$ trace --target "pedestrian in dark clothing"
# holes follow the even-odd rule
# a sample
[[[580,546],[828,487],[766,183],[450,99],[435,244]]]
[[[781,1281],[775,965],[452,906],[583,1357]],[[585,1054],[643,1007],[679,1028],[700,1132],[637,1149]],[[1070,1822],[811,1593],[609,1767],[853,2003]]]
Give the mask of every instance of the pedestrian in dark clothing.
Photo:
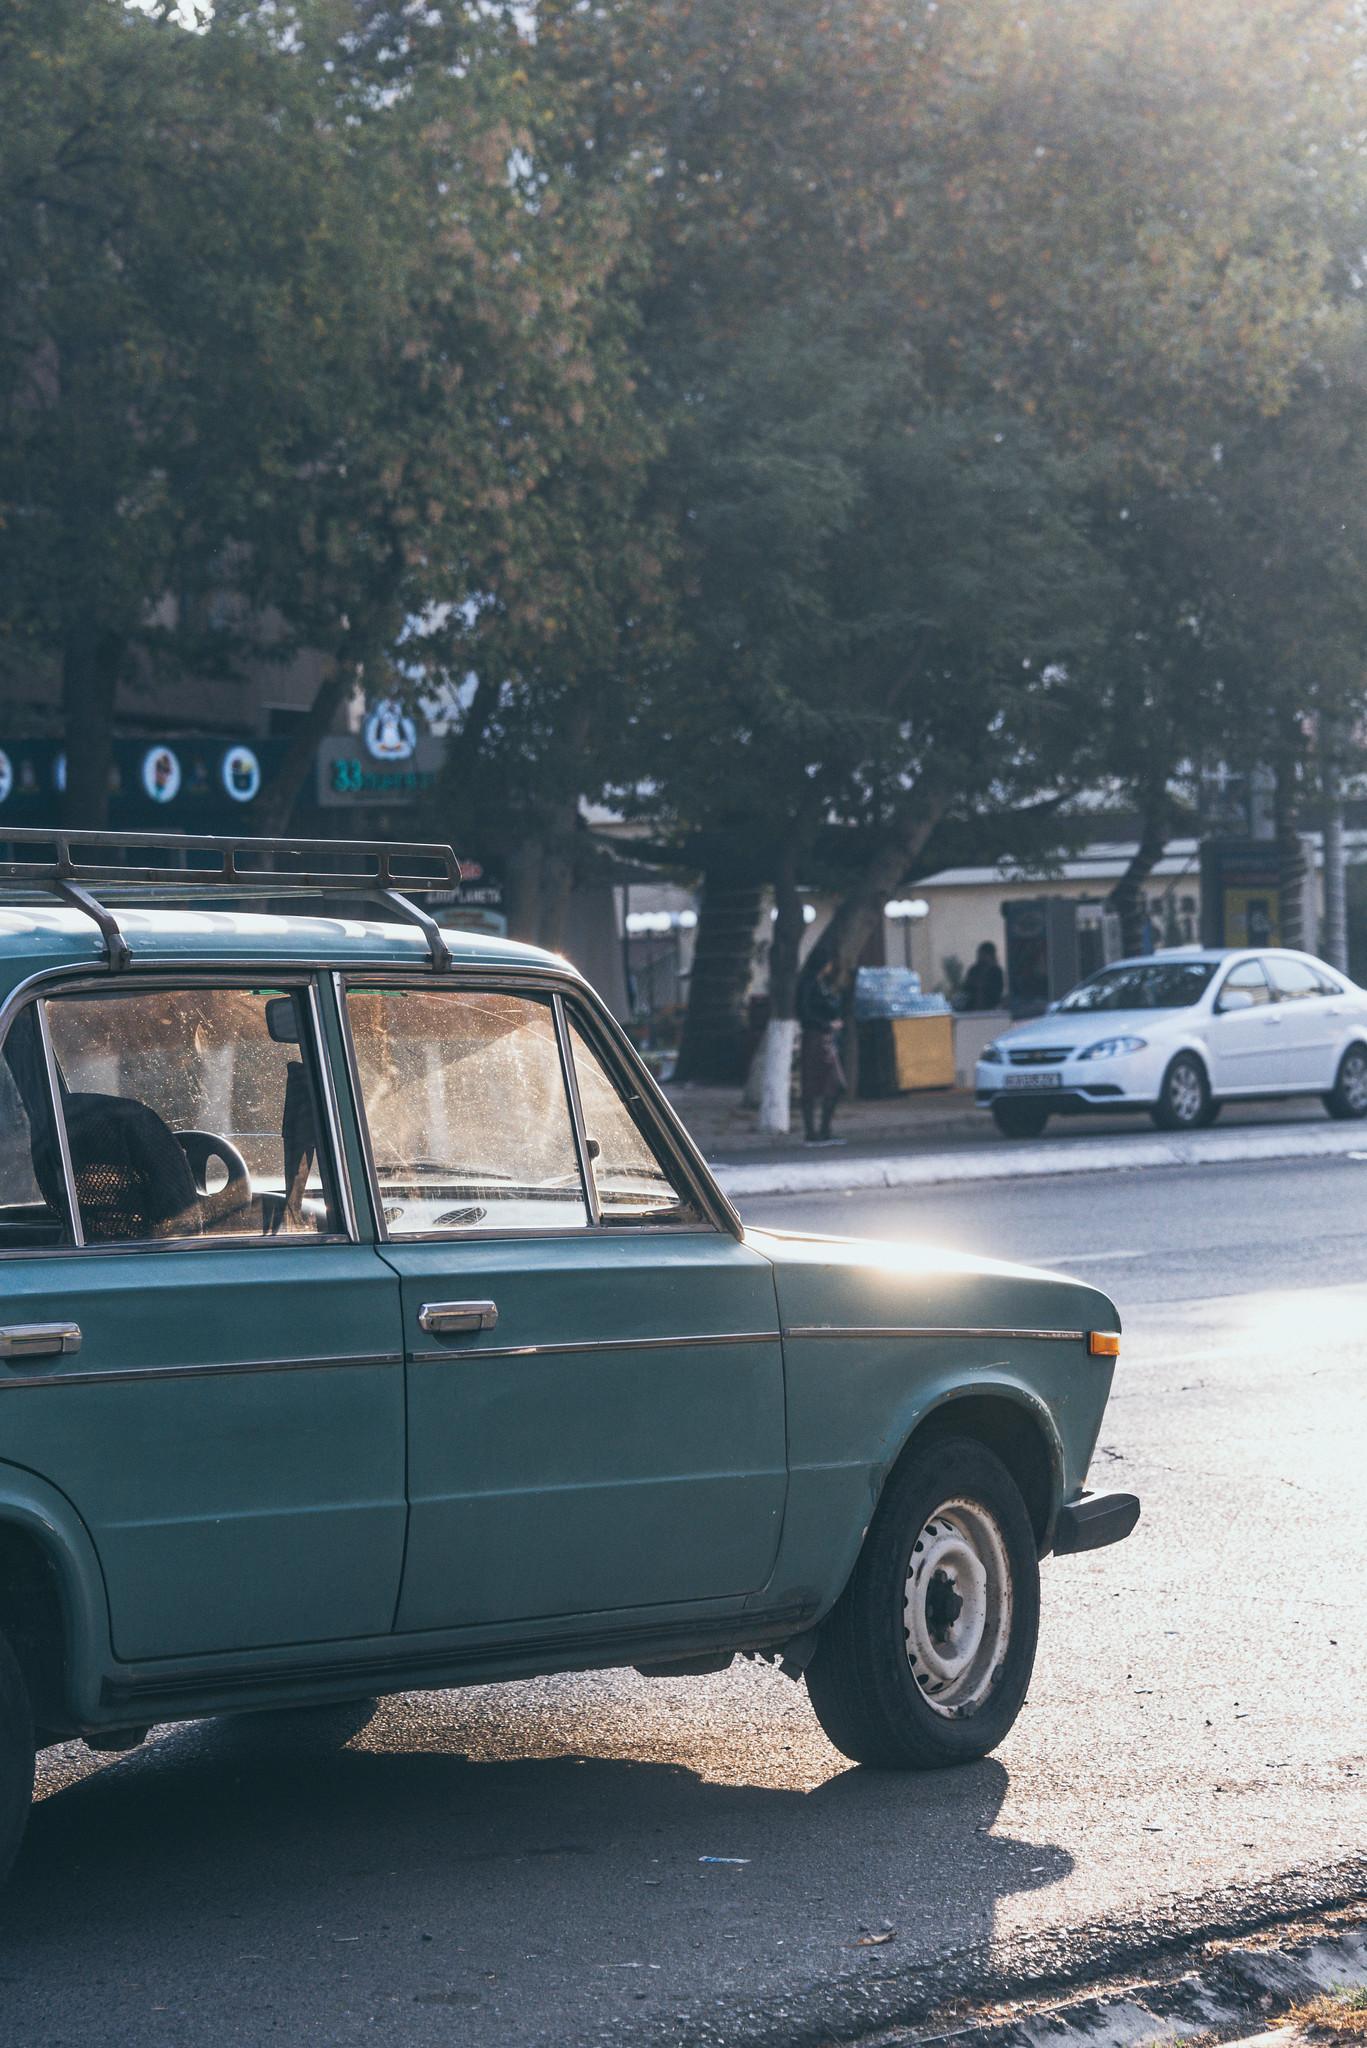
[[[829,961],[804,984],[798,1005],[801,1028],[801,1097],[805,1139],[808,1144],[835,1143],[831,1127],[836,1104],[845,1091],[846,1081],[839,1051],[837,1031],[843,1004],[834,961]]]
[[[976,958],[965,976],[963,986],[963,1008],[968,1011],[995,1010],[1001,1006],[1004,992],[1004,975],[997,958],[995,944],[990,941],[983,941],[978,948]]]

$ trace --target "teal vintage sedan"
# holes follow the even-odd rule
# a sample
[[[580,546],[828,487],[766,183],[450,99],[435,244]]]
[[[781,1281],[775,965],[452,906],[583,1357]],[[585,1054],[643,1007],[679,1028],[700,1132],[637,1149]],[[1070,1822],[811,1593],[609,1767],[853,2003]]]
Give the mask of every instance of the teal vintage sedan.
[[[744,1228],[619,1028],[573,968],[536,949],[441,928],[417,897],[460,882],[450,849],[10,833],[0,902],[0,1868],[14,1855],[32,1792],[35,1747],[78,1736],[99,1749],[130,1747],[154,1722],[604,1666],[669,1676],[720,1670],[737,1654],[774,1659],[805,1682],[822,1727],[848,1757],[884,1767],[935,1767],[981,1756],[1003,1739],[1023,1702],[1036,1648],[1040,1560],[1127,1536],[1139,1503],[1085,1491],[1120,1339],[1114,1305],[1090,1286],[986,1259]]]

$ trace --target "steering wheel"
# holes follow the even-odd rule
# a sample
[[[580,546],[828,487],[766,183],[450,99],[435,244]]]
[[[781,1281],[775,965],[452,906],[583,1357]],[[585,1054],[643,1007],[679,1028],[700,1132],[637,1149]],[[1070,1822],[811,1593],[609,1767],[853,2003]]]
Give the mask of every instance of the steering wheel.
[[[188,1129],[175,1134],[185,1153],[203,1208],[207,1228],[249,1206],[254,1196],[249,1168],[243,1156],[232,1142],[212,1132]],[[209,1162],[216,1158],[226,1167],[228,1178],[223,1188],[211,1191],[207,1184]]]

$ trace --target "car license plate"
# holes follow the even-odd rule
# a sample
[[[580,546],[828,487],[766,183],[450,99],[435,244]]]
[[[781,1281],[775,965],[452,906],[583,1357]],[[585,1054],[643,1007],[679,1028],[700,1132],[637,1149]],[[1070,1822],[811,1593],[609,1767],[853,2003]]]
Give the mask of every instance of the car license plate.
[[[1003,1077],[1003,1086],[1008,1089],[1036,1090],[1058,1088],[1061,1084],[1061,1076],[1055,1072],[1042,1073],[1041,1072],[1009,1074]]]

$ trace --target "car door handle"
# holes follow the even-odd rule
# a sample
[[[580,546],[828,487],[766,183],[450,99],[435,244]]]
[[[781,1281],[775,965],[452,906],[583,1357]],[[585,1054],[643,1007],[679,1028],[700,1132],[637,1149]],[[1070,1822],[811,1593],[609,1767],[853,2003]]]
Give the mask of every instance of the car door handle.
[[[64,1355],[79,1352],[81,1345],[81,1331],[79,1325],[71,1322],[55,1322],[0,1326],[0,1358],[18,1360]]]
[[[427,1334],[444,1335],[494,1328],[498,1321],[498,1307],[490,1299],[458,1302],[427,1303],[420,1308],[418,1318],[419,1327]]]

